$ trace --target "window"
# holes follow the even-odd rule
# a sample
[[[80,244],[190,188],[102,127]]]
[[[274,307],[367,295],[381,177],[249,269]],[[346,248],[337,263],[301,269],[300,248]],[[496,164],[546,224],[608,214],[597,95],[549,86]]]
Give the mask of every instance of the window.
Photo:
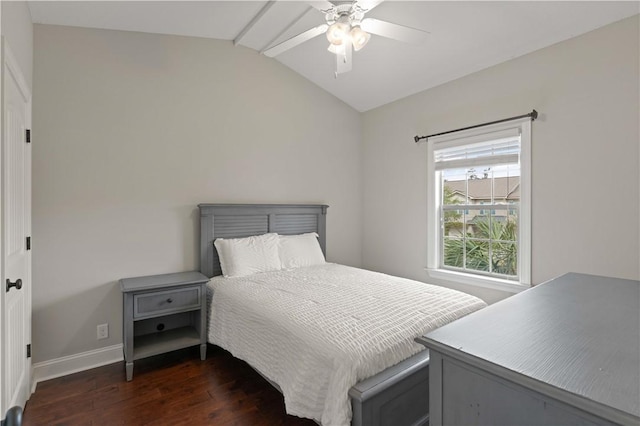
[[[428,273],[434,277],[495,288],[518,291],[530,285],[530,119],[521,119],[448,134],[431,138],[428,142],[428,233]]]

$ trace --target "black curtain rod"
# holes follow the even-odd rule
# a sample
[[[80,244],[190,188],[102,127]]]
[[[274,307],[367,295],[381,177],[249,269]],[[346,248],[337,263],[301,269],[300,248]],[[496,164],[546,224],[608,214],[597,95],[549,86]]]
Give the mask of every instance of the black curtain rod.
[[[534,121],[538,116],[538,112],[534,109],[531,113],[499,120],[470,126],[453,130],[438,133],[425,136],[415,136],[414,140],[417,144],[420,140],[451,133],[470,129],[504,122],[523,118],[530,117]]]

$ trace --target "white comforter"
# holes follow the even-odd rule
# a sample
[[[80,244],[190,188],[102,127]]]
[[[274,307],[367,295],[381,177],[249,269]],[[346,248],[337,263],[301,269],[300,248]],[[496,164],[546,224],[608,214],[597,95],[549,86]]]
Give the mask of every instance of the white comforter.
[[[328,263],[323,265],[255,274],[247,277],[233,278],[214,277],[209,284],[210,307],[208,341],[229,350],[235,357],[243,359],[280,387],[284,395],[287,413],[320,421],[324,425],[346,425],[351,421],[351,409],[348,392],[351,386],[415,354],[425,348],[414,342],[414,338],[485,306],[481,300],[466,294],[441,287],[341,265]]]

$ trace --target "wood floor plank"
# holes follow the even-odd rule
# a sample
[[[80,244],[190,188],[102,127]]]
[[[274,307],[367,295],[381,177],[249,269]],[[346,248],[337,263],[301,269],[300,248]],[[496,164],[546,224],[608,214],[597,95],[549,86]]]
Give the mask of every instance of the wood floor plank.
[[[127,383],[125,376],[124,361],[40,383],[27,403],[24,413],[24,426],[57,425],[74,426],[155,425],[285,426],[313,426],[315,422],[286,414],[282,395],[249,366],[218,347],[209,345],[207,360],[200,361],[198,347],[136,361],[133,380]]]

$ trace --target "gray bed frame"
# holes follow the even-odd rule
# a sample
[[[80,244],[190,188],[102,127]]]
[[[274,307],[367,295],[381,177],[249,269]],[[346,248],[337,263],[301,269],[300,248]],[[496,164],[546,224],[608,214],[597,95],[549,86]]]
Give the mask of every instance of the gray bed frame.
[[[213,243],[216,238],[236,238],[275,232],[282,235],[290,235],[311,232],[318,233],[321,248],[326,257],[326,219],[327,205],[305,204],[199,204],[200,216],[200,244],[201,256],[200,269],[203,274],[209,277],[221,275],[219,259]],[[428,403],[429,399],[428,376],[429,352],[425,350],[404,361],[354,385],[349,391],[353,413],[352,426],[384,426],[421,425],[428,424]],[[270,382],[279,390],[278,384]]]

